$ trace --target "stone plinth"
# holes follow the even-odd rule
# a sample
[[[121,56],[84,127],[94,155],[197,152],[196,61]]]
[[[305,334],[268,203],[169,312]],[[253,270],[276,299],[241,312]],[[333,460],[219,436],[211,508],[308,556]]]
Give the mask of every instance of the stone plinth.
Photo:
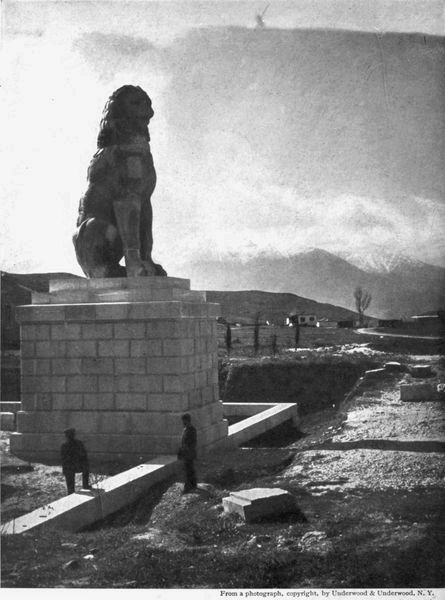
[[[294,497],[288,491],[278,488],[253,488],[230,493],[230,496],[223,498],[223,503],[224,511],[230,513],[237,513],[247,522],[251,522],[266,517],[277,516],[290,513],[294,513],[299,510]]]
[[[410,371],[412,376],[421,378],[424,377],[430,377],[433,375],[431,367],[431,365],[415,365],[411,367]]]
[[[21,325],[21,410],[17,414],[17,433],[11,436],[11,452],[25,460],[59,462],[59,451],[66,427],[75,427],[81,440],[85,442],[92,462],[145,460],[161,454],[176,454],[182,430],[181,414],[189,412],[198,431],[199,450],[207,449],[226,438],[228,429],[218,391],[217,342],[217,320],[219,305],[205,302],[205,292],[191,292],[189,280],[167,277],[148,277],[133,279],[80,279],[51,281],[49,294],[33,294],[33,305],[18,307],[17,317]]]

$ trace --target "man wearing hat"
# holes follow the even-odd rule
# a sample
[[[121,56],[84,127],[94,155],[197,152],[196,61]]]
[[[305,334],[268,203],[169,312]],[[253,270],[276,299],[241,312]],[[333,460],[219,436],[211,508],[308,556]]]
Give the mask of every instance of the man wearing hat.
[[[87,452],[83,443],[75,438],[76,432],[74,428],[69,428],[64,431],[66,438],[66,442],[62,444],[61,449],[62,470],[66,480],[68,495],[74,493],[75,489],[75,475],[78,471],[82,473],[82,485],[83,489],[91,489],[89,483],[89,468]]]
[[[181,445],[178,451],[178,459],[183,460],[185,480],[183,492],[185,494],[197,489],[197,480],[194,465],[194,461],[196,458],[197,434],[195,427],[191,424],[191,415],[187,413],[182,416],[182,422],[184,426],[181,441]]]

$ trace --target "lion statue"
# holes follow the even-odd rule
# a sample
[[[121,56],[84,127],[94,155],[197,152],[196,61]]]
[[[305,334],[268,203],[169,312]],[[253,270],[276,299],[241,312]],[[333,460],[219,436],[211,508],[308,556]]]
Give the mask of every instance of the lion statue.
[[[149,143],[148,123],[154,114],[149,96],[139,86],[125,85],[114,92],[105,105],[97,142],[98,149],[92,159],[88,169],[88,187],[79,204],[77,228],[73,238],[77,260],[87,278],[162,276],[168,275],[162,266],[154,263],[151,256],[153,243],[151,196],[156,186],[156,175]],[[123,257],[125,261],[125,267],[119,264]]]

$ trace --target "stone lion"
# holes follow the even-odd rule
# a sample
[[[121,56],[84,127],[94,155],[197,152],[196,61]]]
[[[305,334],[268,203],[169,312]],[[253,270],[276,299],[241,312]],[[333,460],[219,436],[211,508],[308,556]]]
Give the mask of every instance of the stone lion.
[[[150,98],[140,87],[125,85],[114,92],[105,105],[97,142],[98,149],[92,159],[88,169],[88,187],[79,204],[77,227],[73,240],[77,259],[86,276],[90,278],[154,276],[152,275],[167,275],[162,266],[154,263],[151,257],[153,242],[151,196],[156,186],[156,175],[149,143],[148,123],[154,114]],[[118,263],[125,258],[125,268]]]

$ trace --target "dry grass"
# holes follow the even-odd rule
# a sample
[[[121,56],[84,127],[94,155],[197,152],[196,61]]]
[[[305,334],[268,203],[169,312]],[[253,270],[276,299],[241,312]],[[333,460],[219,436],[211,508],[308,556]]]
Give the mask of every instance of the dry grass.
[[[2,537],[2,587],[131,588],[291,588],[443,587],[445,583],[445,542],[444,507],[445,493],[439,470],[440,455],[398,451],[347,449],[331,451],[319,448],[339,436],[354,439],[366,438],[369,427],[366,420],[390,419],[398,436],[429,435],[425,423],[433,412],[438,423],[437,407],[425,407],[425,418],[418,416],[423,424],[417,431],[409,421],[411,413],[393,399],[396,380],[389,379],[362,398],[348,399],[348,411],[367,409],[370,414],[348,434],[344,415],[334,410],[308,415],[301,426],[304,435],[281,441],[285,448],[246,448],[223,454],[210,455],[198,463],[199,481],[206,482],[199,493],[182,496],[180,482],[170,481],[157,487],[133,505],[81,533],[28,534]],[[232,490],[261,486],[286,488],[294,494],[302,513],[272,520],[249,524],[222,512],[221,499]],[[397,358],[415,360],[402,346]],[[16,474],[16,485],[23,481],[32,474],[24,472]],[[345,359],[348,364],[363,364],[363,356]],[[443,365],[436,360],[434,366],[443,377]],[[331,356],[331,365],[338,365],[338,357]],[[283,362],[297,362],[294,356]]]

